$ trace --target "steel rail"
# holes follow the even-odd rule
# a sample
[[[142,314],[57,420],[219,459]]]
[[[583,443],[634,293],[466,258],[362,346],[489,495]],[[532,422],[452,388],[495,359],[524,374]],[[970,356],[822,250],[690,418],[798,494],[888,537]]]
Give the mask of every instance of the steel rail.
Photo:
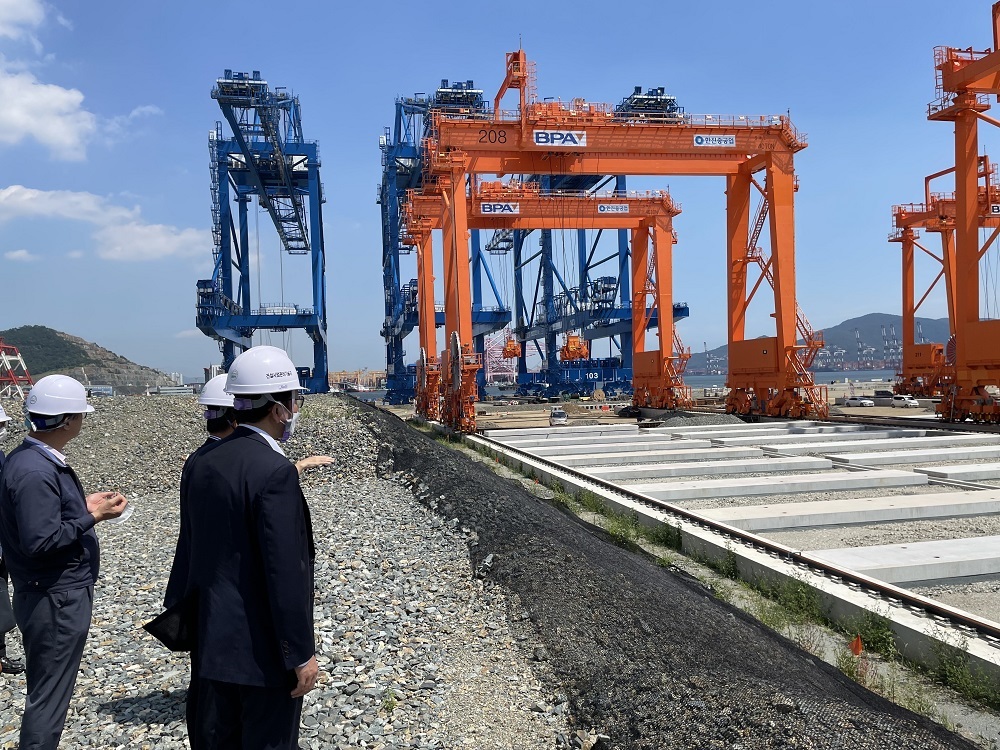
[[[926,613],[939,620],[946,620],[961,629],[974,632],[995,646],[1000,648],[1000,626],[996,623],[856,572],[813,557],[808,554],[689,510],[628,489],[549,459],[537,456],[525,450],[509,446],[480,434],[464,436],[471,442],[481,441],[494,451],[514,455],[558,471],[595,486],[609,493],[623,496],[630,501],[675,516],[725,537],[735,539],[745,545],[762,551],[796,565],[818,572],[835,581],[840,580],[850,587],[867,589],[883,600],[895,600],[912,612]]]

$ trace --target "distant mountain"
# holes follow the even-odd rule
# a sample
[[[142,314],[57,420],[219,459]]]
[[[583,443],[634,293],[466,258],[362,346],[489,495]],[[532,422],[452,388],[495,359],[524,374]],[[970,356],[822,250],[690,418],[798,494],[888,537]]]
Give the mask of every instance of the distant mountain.
[[[172,384],[169,378],[165,373],[135,363],[91,342],[44,326],[25,326],[0,332],[0,337],[7,343],[17,347],[32,377],[36,381],[45,375],[57,373],[69,375],[88,385],[107,385],[140,387]]]
[[[880,313],[873,313],[846,320],[835,326],[822,329],[826,348],[832,351],[837,348],[845,350],[843,358],[846,362],[858,362],[858,347],[857,334],[859,334],[863,345],[875,349],[874,359],[883,360],[884,344],[882,329],[884,325],[888,337],[892,340],[891,329],[895,330],[895,339],[900,343],[902,339],[902,319],[899,315]],[[923,336],[928,342],[945,343],[949,336],[948,319],[915,318],[920,325]],[[692,351],[692,356],[688,366],[688,370],[700,370],[706,368],[706,356],[704,351]],[[728,347],[724,345],[708,351],[712,358],[726,358]]]

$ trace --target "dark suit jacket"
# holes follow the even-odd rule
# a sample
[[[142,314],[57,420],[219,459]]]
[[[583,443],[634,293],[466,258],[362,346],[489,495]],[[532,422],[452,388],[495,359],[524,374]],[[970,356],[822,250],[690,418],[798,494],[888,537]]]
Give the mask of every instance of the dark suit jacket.
[[[164,597],[164,608],[168,609],[178,604],[183,597],[187,584],[189,575],[191,530],[190,525],[190,512],[187,506],[189,496],[185,488],[194,459],[211,447],[220,442],[220,438],[210,437],[187,458],[182,469],[180,484],[179,529],[178,541],[175,551],[175,556]]]
[[[295,466],[269,446],[262,436],[242,426],[226,439],[205,447],[191,458],[181,488],[181,505],[190,522],[188,558],[174,562],[187,568],[184,595],[197,592],[199,677],[231,683],[265,687],[291,687],[295,682],[293,670],[315,654],[313,626],[313,543],[309,513]]]
[[[73,469],[60,463],[38,444],[23,442],[6,459],[0,479],[0,540],[6,565],[16,592],[55,593],[94,585],[99,573],[99,544],[94,528],[95,520],[88,510],[84,491]]]

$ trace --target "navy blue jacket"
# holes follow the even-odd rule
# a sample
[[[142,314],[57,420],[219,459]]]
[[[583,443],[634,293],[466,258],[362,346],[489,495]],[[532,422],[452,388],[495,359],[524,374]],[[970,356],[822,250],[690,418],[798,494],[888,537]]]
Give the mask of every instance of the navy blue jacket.
[[[201,677],[235,684],[292,689],[295,683],[294,668],[308,661],[315,653],[313,618],[313,543],[310,516],[294,464],[271,448],[260,434],[241,426],[231,436],[196,452],[189,462],[181,488],[181,506],[189,542],[179,545],[174,564],[178,577],[187,575],[183,593],[198,597],[198,670]]]
[[[16,591],[57,592],[92,586],[97,580],[99,569],[99,544],[94,530],[95,520],[88,510],[83,489],[74,471],[69,466],[62,466],[40,446],[25,441],[7,457],[0,480],[0,539],[5,561]]]

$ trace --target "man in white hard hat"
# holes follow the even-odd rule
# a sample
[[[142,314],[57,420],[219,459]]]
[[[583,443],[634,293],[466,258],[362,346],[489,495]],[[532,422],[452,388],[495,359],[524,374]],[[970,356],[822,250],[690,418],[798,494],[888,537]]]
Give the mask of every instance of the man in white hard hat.
[[[198,403],[204,407],[203,416],[206,420],[207,440],[186,459],[181,475],[180,531],[178,542],[178,550],[175,554],[175,559],[186,559],[188,554],[187,545],[189,541],[189,521],[186,510],[186,494],[184,490],[189,472],[194,458],[219,441],[233,433],[237,425],[233,405],[233,396],[224,391],[228,375],[222,374],[213,378],[206,383],[199,396]],[[187,571],[179,566],[173,566],[166,590],[164,604],[167,609],[171,607],[181,600],[186,584]]]
[[[226,437],[234,431],[236,424],[232,395],[225,392],[227,375],[223,374],[211,379],[204,385],[198,399],[198,404],[204,407],[203,417],[205,418],[208,437],[202,448],[209,446],[214,442]]]
[[[128,504],[124,496],[115,492],[99,492],[86,496],[78,479],[62,452],[68,443],[80,434],[85,413],[92,412],[83,384],[65,375],[53,375],[40,379],[32,388],[25,403],[26,421],[32,433],[7,457],[0,480],[0,542],[14,588],[13,610],[23,638],[27,676],[27,694],[20,732],[20,749],[57,750],[91,621],[93,592],[99,569],[99,546],[94,527],[96,523],[120,516]]]
[[[187,482],[194,459],[216,443],[232,434],[237,426],[233,395],[226,392],[227,374],[222,374],[211,379],[204,385],[197,401],[204,408],[203,415],[206,421],[207,439],[185,462],[181,475],[180,531],[174,561],[182,561],[172,567],[164,598],[164,608],[169,609],[181,603],[189,572],[183,562],[190,559],[190,520],[188,506],[190,495]],[[186,698],[186,707],[188,730],[194,750],[201,747],[197,736],[199,700],[199,681],[197,677],[197,651],[192,651],[192,674]],[[296,462],[295,466],[300,476],[306,469],[331,463],[333,459],[327,456],[310,456]]]
[[[182,492],[190,520],[190,541],[186,559],[175,557],[174,566],[185,569],[184,597],[196,599],[198,702],[191,738],[192,747],[251,747],[269,750],[296,749],[303,696],[314,687],[318,672],[313,627],[313,542],[309,510],[299,484],[298,473],[279,445],[292,436],[302,400],[296,370],[285,352],[275,347],[257,346],[238,356],[228,371],[226,391],[233,395],[238,427],[231,436],[202,451],[193,459]]]
[[[19,661],[8,656],[6,641],[6,635],[16,627],[16,622],[11,605],[8,586],[9,582],[9,575],[3,558],[2,547],[0,545],[0,673],[9,674],[21,674],[24,670],[24,665]],[[0,439],[5,439],[10,419],[1,405],[0,408]],[[0,450],[0,470],[1,472],[6,455]]]
[[[206,441],[189,459],[214,443],[232,434],[237,425],[235,411],[233,407],[234,397],[225,391],[228,374],[222,374],[213,378],[206,383],[199,396],[198,403],[205,407],[203,414],[206,421],[206,430],[208,434]],[[312,455],[294,462],[300,476],[308,469],[326,465],[333,463],[333,458],[323,455]]]
[[[201,453],[219,441],[232,434],[236,427],[235,414],[233,407],[233,396],[224,391],[227,377],[224,373],[213,378],[205,384],[199,396],[198,403],[204,408],[203,415],[206,421],[207,440],[186,459],[181,475],[180,531],[174,560],[188,561],[190,554],[190,520],[185,489],[193,460]],[[197,651],[191,653],[192,672],[186,699],[188,731],[192,739],[192,749],[197,750],[201,745],[194,739],[199,703],[197,669]],[[186,567],[176,564],[172,567],[164,598],[164,607],[172,608],[181,602],[187,582],[188,571]]]

